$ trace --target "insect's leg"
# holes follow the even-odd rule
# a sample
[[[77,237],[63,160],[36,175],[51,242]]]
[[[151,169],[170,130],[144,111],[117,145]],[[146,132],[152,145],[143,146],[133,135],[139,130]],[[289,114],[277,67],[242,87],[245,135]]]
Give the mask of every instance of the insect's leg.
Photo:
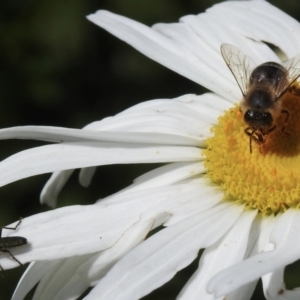
[[[8,276],[7,275],[5,271],[0,264],[0,270],[4,273],[2,273],[4,278]]]
[[[290,118],[290,114],[288,110],[282,110],[281,112],[282,114],[286,114],[285,121],[284,119],[284,124],[281,130],[281,131],[287,135],[290,135],[288,134],[290,133],[285,131],[285,127],[287,124]]]
[[[16,258],[8,249],[2,249],[4,248],[0,249],[1,252],[4,252],[9,253],[12,258],[21,266],[23,266],[23,264],[17,259]]]
[[[18,223],[17,223],[15,227],[1,227],[1,230],[2,232],[2,229],[7,229],[16,230],[18,226],[19,226],[22,221],[22,218],[20,218]],[[1,236],[1,232],[0,233],[0,238]]]
[[[277,126],[276,125],[274,126],[268,130],[267,134],[266,135],[270,133],[275,130]]]
[[[254,130],[250,130],[252,129],[248,127],[244,129],[244,132],[249,136],[251,136],[253,131]]]
[[[256,131],[257,130],[252,129],[248,127],[248,129],[247,127],[244,131],[249,137],[249,149],[251,154],[252,152],[252,140],[253,138],[256,142],[260,143],[260,138],[255,135]]]
[[[244,131],[249,137],[250,138],[249,141],[249,148],[251,154],[252,152],[252,142],[253,130],[250,129],[252,128],[247,127],[249,128],[245,128]]]
[[[265,141],[265,137],[266,133],[265,135],[261,130],[256,129],[256,130],[250,128],[246,128],[244,131],[247,135],[253,139],[259,144],[263,144]]]
[[[250,149],[250,153],[252,153],[252,139],[260,145],[264,144],[265,142],[265,137],[266,135],[260,130],[256,129],[252,129],[249,127],[245,129],[244,128],[244,132],[250,137],[249,145]]]

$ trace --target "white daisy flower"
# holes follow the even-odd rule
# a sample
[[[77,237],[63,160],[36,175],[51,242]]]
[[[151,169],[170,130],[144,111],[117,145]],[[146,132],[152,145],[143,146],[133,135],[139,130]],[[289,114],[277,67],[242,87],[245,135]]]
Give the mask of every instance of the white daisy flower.
[[[15,231],[3,231],[3,236],[23,236],[29,243],[19,248],[11,248],[12,253],[21,263],[31,262],[20,282],[12,299],[21,299],[39,282],[34,299],[76,299],[92,286],[85,299],[139,299],[166,283],[180,270],[189,265],[197,256],[200,249],[205,249],[199,262],[199,267],[180,292],[177,299],[250,299],[258,280],[262,278],[264,293],[267,299],[300,299],[300,290],[286,290],[283,277],[285,266],[300,258],[299,167],[300,160],[298,83],[294,83],[280,98],[280,112],[272,124],[277,127],[266,132],[260,127],[251,132],[252,148],[249,152],[249,137],[245,132],[246,124],[239,106],[243,94],[221,55],[220,47],[224,42],[233,45],[252,58],[256,66],[268,61],[280,63],[279,57],[268,45],[276,46],[289,58],[300,53],[300,23],[265,1],[232,1],[216,5],[199,15],[184,16],[177,24],[157,24],[151,28],[129,19],[106,11],[98,11],[87,18],[128,43],[147,56],[212,91],[202,95],[186,95],[173,99],[161,99],[145,102],[130,108],[115,116],[90,124],[82,130],[52,127],[30,126],[1,129],[0,139],[37,139],[53,143],[15,154],[0,163],[0,186],[34,175],[54,172],[42,193],[42,202],[55,207],[58,194],[75,168],[83,168],[79,178],[83,185],[88,185],[97,166],[112,164],[145,163],[169,163],[137,178],[131,186],[93,205],[65,207],[25,218]],[[1,268],[6,269],[18,266],[17,262],[3,253],[1,257]],[[151,229],[164,227],[151,235]]]

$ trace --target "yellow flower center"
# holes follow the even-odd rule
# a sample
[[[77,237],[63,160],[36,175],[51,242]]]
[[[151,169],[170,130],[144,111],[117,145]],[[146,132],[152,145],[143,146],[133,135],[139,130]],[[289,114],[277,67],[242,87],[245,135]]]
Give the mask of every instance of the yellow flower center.
[[[250,139],[244,130],[248,127],[238,106],[231,109],[219,118],[218,124],[212,128],[213,136],[207,140],[207,149],[203,150],[206,157],[205,165],[207,170],[207,174],[212,182],[221,186],[224,191],[225,196],[224,200],[229,200],[238,203],[244,203],[248,209],[257,209],[264,214],[278,213],[291,207],[296,208],[300,208],[300,90],[295,84],[293,88],[282,97],[282,110],[288,111],[288,121],[286,113],[281,113],[276,121],[276,129],[269,133],[264,144],[260,145],[252,138],[252,154],[250,151]]]

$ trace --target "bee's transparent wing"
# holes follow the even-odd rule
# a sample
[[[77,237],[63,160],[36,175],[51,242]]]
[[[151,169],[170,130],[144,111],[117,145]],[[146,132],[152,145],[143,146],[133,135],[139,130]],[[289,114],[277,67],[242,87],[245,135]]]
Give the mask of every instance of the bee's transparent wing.
[[[232,45],[228,44],[221,44],[221,53],[225,62],[234,76],[242,92],[243,96],[247,94],[251,72],[254,67],[254,63],[250,57],[246,55],[240,50],[236,47]]]
[[[300,52],[299,54],[292,58],[282,63],[282,64],[285,68],[287,72],[287,76],[286,77],[277,88],[277,97],[279,97],[286,92],[289,87],[300,77]]]

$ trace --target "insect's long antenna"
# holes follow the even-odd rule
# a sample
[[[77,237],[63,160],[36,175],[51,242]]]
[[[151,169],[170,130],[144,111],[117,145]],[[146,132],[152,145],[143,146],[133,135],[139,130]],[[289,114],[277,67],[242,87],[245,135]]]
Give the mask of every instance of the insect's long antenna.
[[[20,266],[24,265],[13,255],[9,249],[10,248],[14,248],[28,244],[27,243],[27,239],[23,237],[19,236],[6,237],[2,237],[2,229],[5,229],[16,230],[19,225],[21,224],[22,218],[20,218],[19,222],[13,227],[0,227],[0,252],[4,253],[8,253],[12,259],[16,261]],[[4,270],[0,264],[0,271],[4,271],[2,273],[5,278],[6,274]]]

